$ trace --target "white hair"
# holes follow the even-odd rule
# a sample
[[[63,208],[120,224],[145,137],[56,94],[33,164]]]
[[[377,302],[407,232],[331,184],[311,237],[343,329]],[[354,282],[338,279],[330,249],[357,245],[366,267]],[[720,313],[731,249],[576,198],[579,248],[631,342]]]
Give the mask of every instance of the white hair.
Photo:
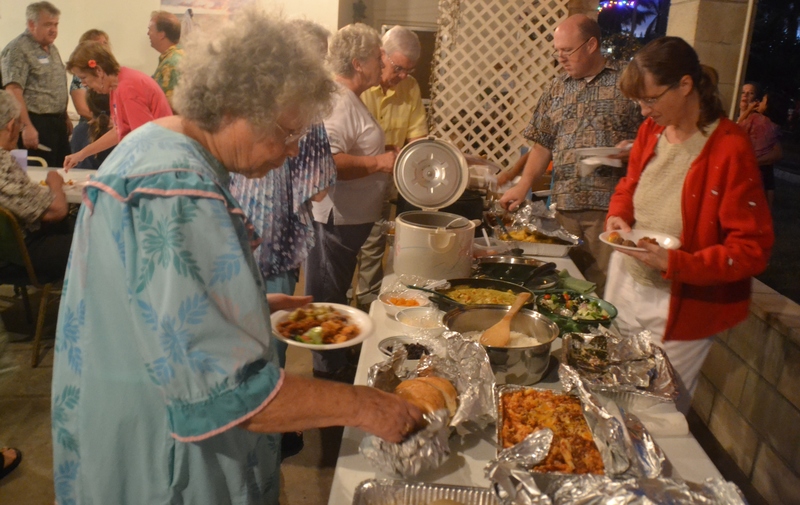
[[[353,60],[364,61],[368,60],[376,48],[381,48],[381,41],[378,32],[373,28],[361,23],[354,23],[341,28],[333,37],[329,45],[328,54],[328,65],[334,74],[349,78],[355,74],[355,70],[352,64]]]
[[[279,115],[288,109],[307,124],[328,114],[336,87],[325,67],[319,53],[309,46],[307,37],[299,34],[296,26],[277,15],[268,15],[256,8],[246,8],[212,35],[200,29],[194,30],[189,37],[185,54],[179,65],[181,76],[173,97],[176,109],[186,118],[193,121],[206,131],[216,132],[226,117],[245,119],[257,128],[271,132]]]
[[[419,39],[416,33],[402,26],[396,25],[385,33],[382,38],[383,47],[386,54],[390,56],[396,53],[400,53],[410,60],[416,63],[419,59],[421,50]]]

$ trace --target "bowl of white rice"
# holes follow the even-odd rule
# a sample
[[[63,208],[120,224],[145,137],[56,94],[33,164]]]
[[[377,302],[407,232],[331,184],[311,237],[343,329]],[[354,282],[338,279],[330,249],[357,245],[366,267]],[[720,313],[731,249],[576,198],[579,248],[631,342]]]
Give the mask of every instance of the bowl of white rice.
[[[508,384],[529,385],[537,383],[546,374],[550,361],[550,352],[552,343],[559,334],[558,325],[539,313],[528,309],[523,309],[511,320],[511,339],[506,347],[485,346],[496,380],[497,384]],[[501,320],[507,312],[509,307],[493,305],[473,305],[454,309],[445,314],[443,322],[449,330],[461,333],[465,337],[479,342],[482,332]]]

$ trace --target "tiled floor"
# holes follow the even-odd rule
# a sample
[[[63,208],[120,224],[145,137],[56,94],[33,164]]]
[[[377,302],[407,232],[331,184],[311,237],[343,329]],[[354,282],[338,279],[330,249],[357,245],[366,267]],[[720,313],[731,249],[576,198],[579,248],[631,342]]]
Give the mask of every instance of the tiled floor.
[[[23,462],[15,471],[0,482],[0,505],[46,505],[54,502],[50,421],[50,389],[53,359],[52,338],[57,308],[53,304],[48,315],[49,337],[45,337],[42,362],[37,369],[30,369],[31,344],[21,304],[16,305],[0,304],[0,313],[13,340],[28,339],[9,343],[0,363],[0,392],[0,444],[16,447],[23,451]],[[282,488],[281,503],[295,505],[321,505],[327,503],[341,436],[341,429],[333,428],[321,430],[310,430],[304,434],[305,448],[299,454],[284,461],[282,468]],[[287,354],[287,372],[311,377],[311,353],[304,349],[290,348]],[[0,295],[8,295],[11,290],[4,286],[0,290]],[[37,307],[38,298],[31,301]]]

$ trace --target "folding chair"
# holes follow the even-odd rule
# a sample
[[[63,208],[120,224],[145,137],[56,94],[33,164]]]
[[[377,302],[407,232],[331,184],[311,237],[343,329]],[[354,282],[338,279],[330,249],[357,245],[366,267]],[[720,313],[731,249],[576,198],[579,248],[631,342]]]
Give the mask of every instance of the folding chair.
[[[54,287],[63,279],[40,279],[34,270],[24,238],[23,232],[15,216],[5,208],[0,207],[0,284],[6,284],[15,286],[15,292],[21,294],[29,322],[32,321],[31,305],[28,297],[27,286],[33,286],[41,291],[41,297],[34,335],[34,340],[31,364],[34,368],[38,366],[41,341],[47,307],[50,295]]]

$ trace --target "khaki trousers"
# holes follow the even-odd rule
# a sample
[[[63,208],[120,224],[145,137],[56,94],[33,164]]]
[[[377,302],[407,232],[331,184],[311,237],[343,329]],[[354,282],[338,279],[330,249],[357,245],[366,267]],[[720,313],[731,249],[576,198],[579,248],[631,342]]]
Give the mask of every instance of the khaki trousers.
[[[586,279],[597,285],[596,294],[602,298],[605,285],[610,255],[613,249],[601,241],[598,236],[604,231],[604,225],[607,212],[599,210],[585,210],[583,211],[558,211],[556,217],[560,224],[571,233],[579,237],[583,240],[582,244],[571,249],[569,255]]]

